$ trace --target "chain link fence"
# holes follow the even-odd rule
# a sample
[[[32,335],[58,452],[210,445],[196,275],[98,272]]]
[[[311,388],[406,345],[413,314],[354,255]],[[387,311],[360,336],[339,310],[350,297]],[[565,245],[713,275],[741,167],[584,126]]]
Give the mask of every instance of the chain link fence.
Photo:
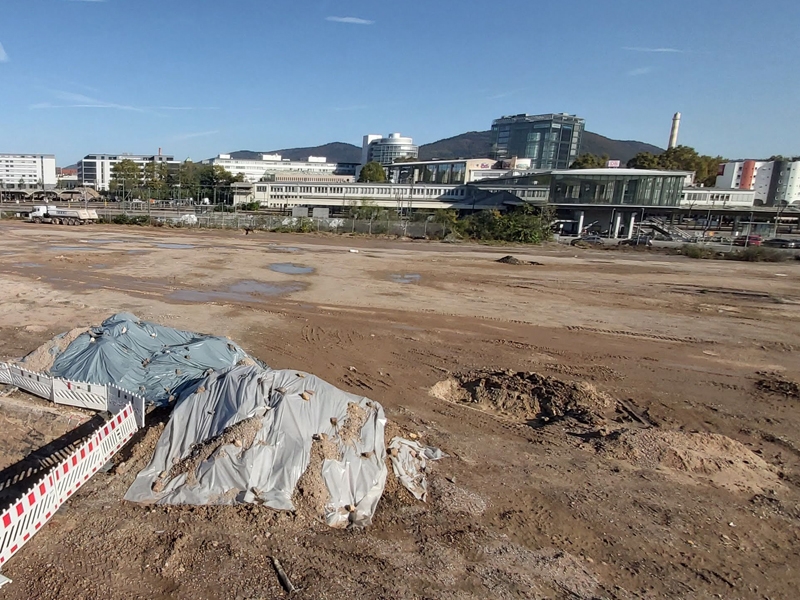
[[[199,228],[244,229],[283,232],[325,232],[342,234],[353,233],[372,235],[385,235],[406,237],[440,239],[452,231],[450,227],[428,220],[417,221],[404,219],[368,219],[299,217],[240,213],[220,213],[215,212],[196,215],[196,223],[194,218],[182,217],[167,219],[162,222],[171,226]]]

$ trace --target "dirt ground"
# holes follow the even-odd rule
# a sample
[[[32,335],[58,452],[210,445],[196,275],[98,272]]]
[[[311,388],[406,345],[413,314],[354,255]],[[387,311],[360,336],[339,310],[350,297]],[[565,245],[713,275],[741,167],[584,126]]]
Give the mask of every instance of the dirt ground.
[[[253,599],[285,597],[270,560],[277,556],[302,598],[738,598],[795,598],[800,579],[800,409],[796,383],[800,377],[800,263],[756,264],[552,246],[532,249],[355,238],[115,227],[62,227],[1,222],[0,231],[0,359],[23,356],[55,334],[91,325],[120,310],[170,326],[227,336],[272,367],[310,371],[343,389],[382,402],[394,430],[418,433],[422,442],[442,448],[450,457],[431,464],[428,503],[417,502],[391,476],[371,528],[333,531],[311,513],[280,513],[261,506],[211,507],[138,506],[120,500],[138,470],[146,464],[166,417],[152,416],[150,428],[122,451],[113,470],[96,475],[2,570],[14,582],[1,590],[5,598],[210,598]],[[18,393],[0,401],[3,468],[67,430],[63,420],[43,433],[39,417],[20,416],[19,404],[40,402]],[[566,396],[538,397],[552,377]],[[495,263],[508,254],[541,265]],[[591,418],[572,418],[592,406],[603,404]],[[578,400],[603,398],[588,408]]]

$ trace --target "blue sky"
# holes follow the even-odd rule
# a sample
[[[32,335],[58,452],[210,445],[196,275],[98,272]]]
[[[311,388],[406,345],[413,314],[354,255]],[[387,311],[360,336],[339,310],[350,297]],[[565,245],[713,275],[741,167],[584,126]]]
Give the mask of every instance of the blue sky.
[[[507,0],[501,3],[472,0],[406,0],[402,2],[325,0],[0,0],[0,152],[53,152],[62,166],[92,152],[163,152],[197,160],[235,149],[267,150],[340,141],[360,144],[362,134],[400,131],[422,144],[472,130],[489,129],[492,119],[505,114],[567,112],[585,117],[588,130],[619,139],[636,139],[665,146],[673,112],[682,111],[681,142],[704,152],[740,158],[800,154],[799,5],[796,0],[774,0],[766,6],[747,0],[605,0]]]

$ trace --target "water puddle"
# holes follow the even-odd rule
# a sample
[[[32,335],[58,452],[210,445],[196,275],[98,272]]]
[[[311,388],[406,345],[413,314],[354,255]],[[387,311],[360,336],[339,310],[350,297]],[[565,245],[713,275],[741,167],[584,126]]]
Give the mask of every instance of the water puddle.
[[[396,329],[405,331],[414,332],[421,332],[426,330],[423,328],[412,326],[401,324],[393,324],[392,327]]]
[[[273,245],[269,245],[268,249],[276,251],[283,252],[295,253],[300,251],[300,249],[296,247],[279,246]]]
[[[128,251],[127,250],[127,254],[147,254],[151,251],[147,250],[141,249],[133,249]]]
[[[127,240],[117,239],[105,239],[99,238],[101,239],[94,239],[80,240],[82,243],[97,244],[125,243],[127,243]]]
[[[97,248],[87,247],[65,246],[51,246],[47,249],[54,251],[95,251],[100,250]]]
[[[98,269],[107,267],[109,265],[103,264],[95,264],[93,265],[89,265],[90,268],[93,268]]]
[[[192,249],[198,246],[190,244],[168,243],[157,243],[154,245],[160,248],[173,249]]]
[[[40,268],[44,267],[44,265],[36,263],[30,262],[22,262],[20,263],[14,263],[12,266],[19,268]]]
[[[273,271],[286,274],[308,274],[314,272],[314,268],[298,265],[291,263],[273,263],[268,266]]]
[[[391,274],[390,278],[393,282],[406,284],[411,283],[418,283],[421,279],[421,274]]]
[[[171,299],[188,302],[207,302],[223,300],[248,302],[253,301],[261,301],[265,297],[274,297],[301,291],[306,288],[306,284],[301,282],[286,282],[270,283],[245,280],[232,285],[224,290],[214,291],[186,290],[179,290],[169,295]]]

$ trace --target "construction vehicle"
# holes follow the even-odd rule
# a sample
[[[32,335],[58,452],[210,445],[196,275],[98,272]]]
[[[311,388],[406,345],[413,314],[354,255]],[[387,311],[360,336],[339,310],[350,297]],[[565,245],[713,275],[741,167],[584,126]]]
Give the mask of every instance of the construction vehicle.
[[[99,218],[95,209],[64,208],[47,205],[40,206],[34,206],[28,217],[28,222],[39,223],[50,223],[54,224],[79,225],[96,222]]]

